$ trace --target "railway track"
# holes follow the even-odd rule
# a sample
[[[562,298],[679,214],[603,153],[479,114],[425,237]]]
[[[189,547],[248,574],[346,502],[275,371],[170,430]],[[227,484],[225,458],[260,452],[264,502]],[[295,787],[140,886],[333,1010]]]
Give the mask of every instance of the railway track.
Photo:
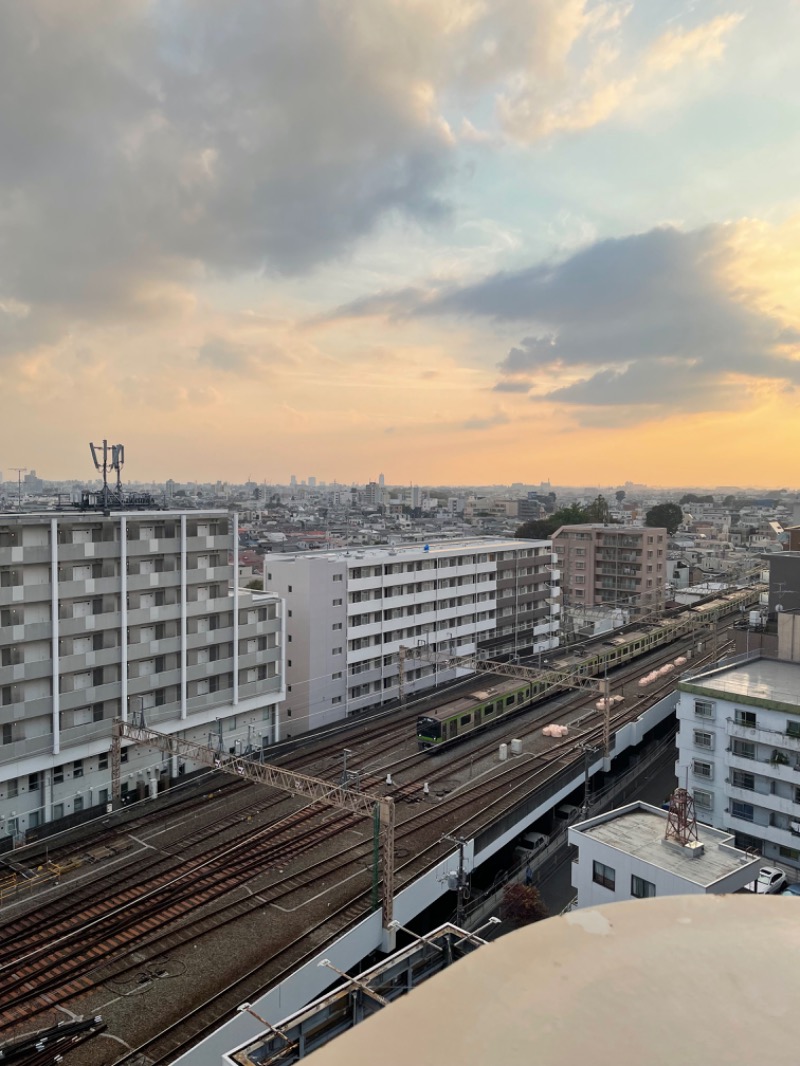
[[[208,826],[184,839],[181,855],[162,855],[138,862],[137,875],[147,875],[122,891],[111,891],[119,872],[95,880],[71,902],[67,900],[15,919],[15,930],[0,944],[0,1002],[13,1004],[0,1012],[0,1032],[8,1031],[103,983],[121,979],[154,960],[265,906],[279,906],[318,885],[321,876],[337,876],[343,887],[358,869],[368,872],[372,846],[368,839],[289,873],[258,892],[258,899],[226,899],[233,891],[278,865],[295,861],[335,833],[352,826],[357,819],[343,814],[321,819],[317,810],[305,808],[234,843],[228,842],[207,849]],[[497,767],[454,791],[442,787],[434,826],[429,803],[397,822],[397,844],[408,845],[415,853],[397,869],[398,888],[435,864],[451,849],[440,842],[442,833],[467,832],[481,819],[496,819],[573,760],[582,745],[598,739],[602,731],[602,714],[588,711],[576,733],[542,751]],[[496,747],[496,737],[445,761],[416,752],[391,764],[393,774],[411,770],[411,776],[392,793],[399,802],[420,799],[423,779],[442,786],[470,761]],[[551,702],[536,711],[533,718],[513,720],[514,735],[534,736],[544,721],[558,720],[586,706],[587,693],[560,696],[556,715]],[[341,918],[341,933],[369,910],[370,889],[354,886],[354,895],[310,931]],[[243,797],[240,809],[218,820],[229,828],[242,823],[252,809],[251,797]],[[630,706],[612,716],[612,729],[641,714],[641,706]],[[261,971],[296,953],[297,944],[282,944]],[[641,663],[621,668],[620,677],[626,685],[646,667]],[[674,688],[674,677],[648,690],[649,699]],[[655,654],[672,659],[678,651],[677,645]],[[202,849],[189,859],[187,853],[194,845]],[[274,804],[275,799],[264,798],[262,809]],[[370,780],[378,784],[382,778],[375,773]]]

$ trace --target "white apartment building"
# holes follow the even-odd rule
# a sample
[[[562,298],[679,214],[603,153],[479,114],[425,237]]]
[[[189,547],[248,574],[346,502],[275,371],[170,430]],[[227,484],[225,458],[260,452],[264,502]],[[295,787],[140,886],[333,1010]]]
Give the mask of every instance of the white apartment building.
[[[282,605],[277,597],[241,591],[235,579],[238,562],[237,516],[220,511],[134,511],[26,514],[0,514],[0,832],[17,838],[45,823],[68,820],[110,800],[109,748],[113,718],[143,715],[152,728],[237,751],[271,742],[278,734],[276,706],[283,697]],[[133,747],[123,752],[123,795],[151,794],[184,769],[152,749]]]
[[[772,659],[753,654],[740,656],[733,664],[708,668],[679,682],[677,778],[692,793],[699,818],[735,834],[737,846],[757,849],[763,856],[800,869],[800,660],[797,637],[800,633],[800,615],[779,615],[779,659]]]
[[[572,864],[572,884],[577,892],[577,908],[596,906],[610,902],[688,894],[716,894],[734,892],[756,879],[761,861],[733,846],[733,835],[702,824],[697,824],[697,839],[686,845],[666,838],[667,812],[639,801],[589,819],[568,829],[569,843],[578,847],[578,853]]]
[[[281,712],[286,734],[295,734],[398,699],[398,650],[421,643],[457,654],[473,653],[479,645],[489,654],[504,651],[544,652],[559,645],[558,575],[549,541],[473,538],[383,548],[270,555],[265,562],[265,586],[286,601],[286,702]],[[455,678],[456,673],[413,659],[406,664],[405,690],[408,695]]]

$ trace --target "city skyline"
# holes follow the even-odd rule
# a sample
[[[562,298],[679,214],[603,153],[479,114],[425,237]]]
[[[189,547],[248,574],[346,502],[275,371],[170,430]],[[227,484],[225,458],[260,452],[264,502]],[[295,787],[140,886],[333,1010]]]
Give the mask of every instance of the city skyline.
[[[319,480],[361,481],[367,463],[390,484],[532,484],[792,485],[800,377],[798,138],[794,118],[800,87],[794,56],[800,21],[797,3],[695,2],[421,2],[280,4],[57,3],[41,0],[0,11],[0,92],[15,105],[1,109],[0,356],[3,360],[3,463],[24,464],[55,480],[92,474],[85,442],[107,436],[127,442],[130,480],[209,478],[287,483],[290,471],[316,469]]]

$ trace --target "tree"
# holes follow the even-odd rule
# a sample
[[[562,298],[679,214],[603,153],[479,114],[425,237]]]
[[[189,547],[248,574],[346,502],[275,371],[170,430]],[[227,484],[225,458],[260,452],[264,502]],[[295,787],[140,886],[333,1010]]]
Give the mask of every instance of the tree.
[[[515,532],[515,537],[522,539],[549,539],[560,526],[568,524],[584,524],[590,520],[585,509],[574,503],[568,507],[562,508],[544,519],[529,520],[521,525]]]
[[[585,510],[587,521],[594,523],[607,524],[610,522],[610,510],[607,500],[600,494],[596,498]]]
[[[512,883],[505,888],[501,906],[502,918],[517,927],[523,926],[548,917],[549,913],[538,890],[534,887],[520,883]]]
[[[645,525],[649,527],[665,527],[669,534],[674,534],[683,520],[683,513],[681,507],[674,503],[669,502],[656,505],[646,512]]]
[[[259,579],[254,579],[247,584],[245,588],[249,590],[259,591],[263,591],[263,580]]]
[[[621,504],[624,499],[625,499],[627,494],[625,490],[617,490],[615,493],[615,497],[618,504]]]

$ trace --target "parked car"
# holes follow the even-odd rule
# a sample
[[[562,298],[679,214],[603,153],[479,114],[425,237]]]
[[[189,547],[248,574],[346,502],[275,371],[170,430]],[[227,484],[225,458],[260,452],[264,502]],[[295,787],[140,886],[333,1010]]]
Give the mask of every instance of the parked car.
[[[783,890],[782,894],[794,896],[800,896],[800,883],[791,883],[786,886]]]
[[[520,838],[519,843],[515,849],[515,854],[519,860],[528,860],[546,847],[550,839],[547,835],[539,831],[529,830]]]
[[[578,818],[581,812],[581,808],[577,806],[569,804],[562,804],[555,809],[554,816],[555,827],[558,828],[562,827],[566,824],[570,824]]]
[[[780,893],[787,886],[787,878],[783,871],[777,868],[771,867],[761,867],[756,882],[751,882],[747,887],[758,894],[773,894]]]

